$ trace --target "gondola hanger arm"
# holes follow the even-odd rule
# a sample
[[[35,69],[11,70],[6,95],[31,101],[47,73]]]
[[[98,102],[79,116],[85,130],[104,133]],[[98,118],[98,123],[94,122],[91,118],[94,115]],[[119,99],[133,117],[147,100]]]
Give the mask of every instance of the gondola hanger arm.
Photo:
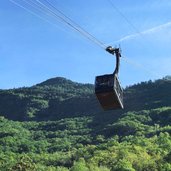
[[[116,56],[116,67],[113,74],[115,75],[118,74],[119,70],[120,60],[121,55],[120,50],[120,48],[113,48],[112,46],[108,46],[106,49],[106,51],[113,55],[115,54]]]

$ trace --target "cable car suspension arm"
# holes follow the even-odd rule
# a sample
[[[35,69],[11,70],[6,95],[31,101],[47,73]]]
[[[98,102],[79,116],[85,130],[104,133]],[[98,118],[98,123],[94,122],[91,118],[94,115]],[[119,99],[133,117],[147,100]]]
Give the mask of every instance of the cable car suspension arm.
[[[120,62],[121,53],[120,52],[120,48],[113,48],[112,46],[108,46],[106,49],[106,51],[113,55],[115,54],[116,56],[116,67],[113,74],[115,75],[118,74],[119,70]]]

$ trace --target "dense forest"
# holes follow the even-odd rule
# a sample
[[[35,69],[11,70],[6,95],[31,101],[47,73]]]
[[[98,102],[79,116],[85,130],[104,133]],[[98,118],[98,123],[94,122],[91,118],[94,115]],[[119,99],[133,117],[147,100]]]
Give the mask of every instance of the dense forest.
[[[124,110],[107,111],[102,110],[94,94],[94,86],[90,84],[80,84],[64,78],[57,77],[33,86],[6,90],[0,90],[0,170],[5,171],[99,171],[167,171],[171,170],[171,77],[153,81],[144,82],[124,88],[124,102],[125,106]]]

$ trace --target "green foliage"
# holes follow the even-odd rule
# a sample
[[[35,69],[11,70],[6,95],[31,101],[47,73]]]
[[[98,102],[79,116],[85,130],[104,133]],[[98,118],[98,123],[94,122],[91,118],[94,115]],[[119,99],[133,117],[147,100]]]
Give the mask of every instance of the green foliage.
[[[88,167],[87,167],[85,162],[84,159],[80,159],[79,161],[75,162],[71,169],[69,170],[72,171],[89,171]]]
[[[15,164],[16,165],[12,167],[11,170],[20,171],[35,171],[36,168],[34,163],[33,162],[31,158],[25,155],[23,156],[20,158],[19,157],[19,161]]]
[[[171,170],[171,97],[170,93],[171,89],[171,82],[169,79],[159,80],[152,82],[151,81],[139,84],[126,88],[125,93],[125,109],[121,111],[116,111],[102,112],[96,99],[93,94],[93,86],[89,84],[79,84],[63,78],[54,78],[32,87],[8,90],[1,90],[0,93],[0,154],[0,170],[4,171],[11,170],[32,171],[36,170],[45,171],[131,171],[146,171]]]

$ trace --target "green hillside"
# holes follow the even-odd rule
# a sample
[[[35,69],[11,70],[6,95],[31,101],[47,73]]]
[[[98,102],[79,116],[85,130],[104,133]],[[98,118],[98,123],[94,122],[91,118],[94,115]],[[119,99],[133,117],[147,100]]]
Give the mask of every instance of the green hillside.
[[[75,83],[71,81],[64,78],[58,77],[59,78],[50,79],[46,81],[31,87],[27,88],[22,88],[9,90],[5,90],[0,91],[0,111],[5,117],[9,119],[22,121],[35,120],[53,119],[62,118],[68,116],[73,116],[67,112],[72,112],[72,114],[76,114],[80,113],[82,115],[86,111],[87,107],[85,107],[84,103],[89,103],[86,105],[90,105],[94,108],[93,104],[91,104],[89,99],[93,97],[93,85],[87,84],[83,84]],[[80,103],[80,105],[77,104]]]
[[[124,91],[124,99],[125,109],[113,111],[104,112],[101,108],[94,94],[94,86],[90,84],[80,84],[64,78],[58,77],[46,81],[31,87],[25,87],[17,89],[4,90],[0,90],[0,129],[0,170],[26,170],[31,171],[35,170],[66,171],[116,171],[146,171],[171,170],[171,83],[171,79],[162,79],[154,82],[150,81],[127,87]]]

